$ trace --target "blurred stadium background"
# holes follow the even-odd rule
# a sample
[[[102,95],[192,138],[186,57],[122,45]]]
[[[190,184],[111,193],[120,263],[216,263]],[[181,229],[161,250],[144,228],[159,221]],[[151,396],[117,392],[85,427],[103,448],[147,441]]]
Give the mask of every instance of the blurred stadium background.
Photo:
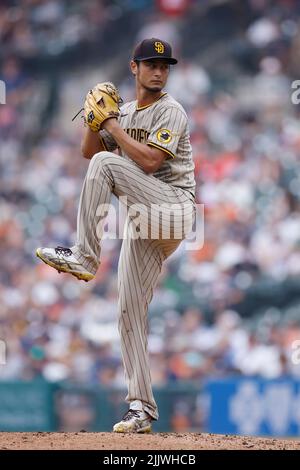
[[[120,240],[104,241],[102,264],[95,281],[85,284],[56,273],[36,260],[34,255],[35,247],[57,244],[69,246],[74,242],[78,199],[88,162],[80,156],[81,119],[71,120],[81,106],[87,90],[98,81],[109,79],[117,84],[125,101],[133,98],[134,89],[128,66],[132,48],[140,38],[156,36],[171,42],[181,60],[170,75],[168,91],[183,104],[189,115],[197,184],[197,202],[205,204],[205,245],[201,251],[186,251],[182,245],[165,266],[149,313],[149,348],[153,381],[161,415],[156,430],[197,431],[295,436],[300,434],[300,356],[294,348],[300,338],[300,135],[299,106],[291,103],[292,81],[300,78],[300,3],[296,0],[113,0],[2,0],[0,6],[0,79],[6,84],[6,104],[0,104],[0,339],[6,344],[6,355],[0,366],[0,430],[109,430],[124,408],[125,393],[116,318],[117,270]]]

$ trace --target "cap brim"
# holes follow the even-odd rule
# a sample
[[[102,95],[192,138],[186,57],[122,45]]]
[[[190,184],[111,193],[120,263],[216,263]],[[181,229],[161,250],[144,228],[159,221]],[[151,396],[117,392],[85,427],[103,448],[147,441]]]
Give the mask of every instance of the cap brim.
[[[174,58],[160,57],[156,56],[153,56],[149,57],[144,57],[142,58],[136,57],[132,60],[142,61],[149,60],[153,60],[155,59],[160,60],[164,60],[168,63],[174,65],[178,63],[178,61]]]

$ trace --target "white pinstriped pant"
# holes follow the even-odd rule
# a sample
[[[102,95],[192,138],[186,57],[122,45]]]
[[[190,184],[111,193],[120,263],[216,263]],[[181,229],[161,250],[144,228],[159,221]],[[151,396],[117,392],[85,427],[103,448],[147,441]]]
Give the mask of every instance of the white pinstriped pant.
[[[128,390],[126,401],[141,400],[144,408],[154,419],[158,418],[157,406],[152,393],[151,380],[147,349],[147,333],[148,323],[147,318],[148,306],[152,298],[154,289],[164,261],[178,246],[183,239],[149,239],[126,236],[123,241],[120,255],[118,273],[119,300],[118,304],[119,314],[119,329],[121,340],[121,348]],[[117,197],[127,196],[128,207],[133,204],[142,203],[148,208],[153,204],[184,204],[189,208],[191,221],[193,219],[194,205],[188,192],[165,183],[151,175],[147,174],[133,162],[109,152],[100,152],[91,159],[82,190],[79,206],[77,224],[77,243],[72,249],[74,254],[88,271],[96,273],[99,265],[100,253],[99,225],[102,216],[97,216],[97,209],[100,204],[109,204],[113,192]],[[127,235],[133,227],[131,218],[127,218]]]

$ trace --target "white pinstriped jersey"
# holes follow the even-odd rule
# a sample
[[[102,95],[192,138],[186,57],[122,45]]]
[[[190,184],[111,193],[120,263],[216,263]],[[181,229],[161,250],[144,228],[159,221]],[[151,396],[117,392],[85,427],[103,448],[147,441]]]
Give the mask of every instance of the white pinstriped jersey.
[[[187,116],[182,106],[168,94],[164,93],[158,100],[150,105],[139,108],[137,108],[137,101],[133,101],[125,104],[121,107],[121,114],[119,118],[119,122],[121,126],[131,137],[140,142],[163,150],[167,153],[167,157],[158,171],[154,173],[154,176],[167,183],[187,190],[194,195],[195,191],[194,166],[190,141],[188,122]],[[114,150],[117,146],[114,140],[107,131],[101,131],[100,134],[104,141],[106,148],[110,151]],[[126,158],[129,158],[121,148],[121,155]]]

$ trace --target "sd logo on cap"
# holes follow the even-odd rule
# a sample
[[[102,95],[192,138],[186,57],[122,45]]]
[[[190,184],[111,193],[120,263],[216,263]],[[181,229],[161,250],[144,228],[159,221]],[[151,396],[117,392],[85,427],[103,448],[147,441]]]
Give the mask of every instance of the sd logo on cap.
[[[149,39],[145,39],[138,44],[134,50],[133,55],[133,61],[139,61],[157,59],[164,59],[168,63],[173,65],[177,63],[177,59],[172,57],[172,49],[169,43],[166,42],[157,38],[153,38]]]

